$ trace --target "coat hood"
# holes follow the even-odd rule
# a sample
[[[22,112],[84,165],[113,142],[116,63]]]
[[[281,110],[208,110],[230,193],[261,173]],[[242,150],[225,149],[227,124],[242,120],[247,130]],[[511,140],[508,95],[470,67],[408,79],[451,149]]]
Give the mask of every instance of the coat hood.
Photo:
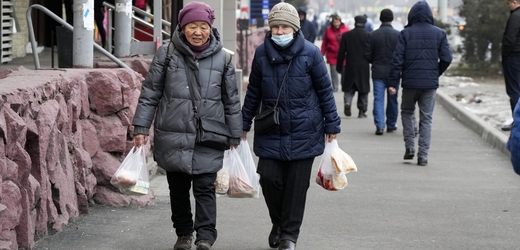
[[[429,5],[426,1],[419,1],[412,7],[408,15],[408,24],[405,26],[408,27],[412,26],[415,23],[426,22],[433,25],[433,15],[431,9]]]

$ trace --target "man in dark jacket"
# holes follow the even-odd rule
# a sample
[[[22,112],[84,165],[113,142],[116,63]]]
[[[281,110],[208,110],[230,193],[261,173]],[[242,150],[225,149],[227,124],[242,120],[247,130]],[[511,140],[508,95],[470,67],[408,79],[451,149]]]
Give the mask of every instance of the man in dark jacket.
[[[336,67],[337,72],[342,74],[342,90],[344,93],[344,114],[347,116],[351,116],[351,106],[353,98],[356,92],[358,92],[357,107],[359,110],[358,118],[367,118],[366,114],[368,103],[368,94],[370,91],[370,84],[369,80],[370,74],[369,62],[364,57],[364,50],[369,34],[365,29],[365,25],[367,21],[366,17],[362,16],[355,16],[355,27],[353,30],[343,33],[341,38]],[[344,69],[345,64],[346,59],[346,65]]]
[[[299,8],[298,9],[298,15],[299,13],[301,31],[302,31],[305,38],[307,40],[313,44],[315,40],[317,35],[317,31],[313,23],[310,21],[306,19],[306,14],[307,15],[305,7],[301,7]]]
[[[452,57],[445,31],[433,25],[433,16],[429,4],[424,1],[418,1],[411,9],[408,16],[408,25],[400,34],[393,55],[389,86],[390,94],[396,94],[396,89],[399,84],[399,79],[402,78],[402,94],[401,115],[405,145],[406,149],[404,159],[413,159],[415,154],[414,147],[414,111],[417,102],[420,110],[419,132],[418,165],[426,166],[429,148],[430,148],[432,115],[434,110],[436,90],[439,86],[439,77],[448,67],[452,61]]]
[[[393,12],[389,9],[383,9],[380,14],[380,20],[382,23],[380,28],[370,34],[364,53],[365,59],[372,64],[372,77],[374,92],[373,110],[374,122],[376,126],[376,135],[383,135],[385,124],[385,93],[388,87],[388,79],[390,75],[390,64],[397,39],[399,35],[399,31],[395,30],[391,24],[393,20]],[[394,132],[397,128],[396,124],[398,113],[398,106],[397,95],[388,95],[386,106],[386,120],[387,132]]]
[[[510,98],[510,103],[512,114],[520,96],[520,0],[507,0],[507,4],[511,12],[511,13],[506,25],[502,40],[502,63],[504,74],[506,90],[507,94]],[[501,130],[507,131],[511,131],[512,124],[503,126]]]

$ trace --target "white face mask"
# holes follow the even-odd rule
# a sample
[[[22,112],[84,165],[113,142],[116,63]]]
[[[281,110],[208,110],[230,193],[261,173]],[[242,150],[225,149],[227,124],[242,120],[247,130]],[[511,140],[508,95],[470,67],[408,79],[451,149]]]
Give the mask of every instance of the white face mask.
[[[278,35],[272,35],[271,39],[278,45],[282,47],[284,47],[288,45],[293,39],[293,34],[291,33],[289,34],[277,36]]]

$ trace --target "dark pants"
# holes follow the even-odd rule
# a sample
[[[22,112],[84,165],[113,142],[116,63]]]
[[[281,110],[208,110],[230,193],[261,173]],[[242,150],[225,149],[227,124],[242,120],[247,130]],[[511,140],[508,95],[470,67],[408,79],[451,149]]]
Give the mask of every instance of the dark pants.
[[[283,161],[270,159],[260,158],[257,171],[260,176],[260,183],[272,224],[282,228],[281,235],[281,239],[290,240],[296,242],[298,238],[304,214],[307,191],[310,185],[310,177],[314,158],[294,161]]]
[[[510,106],[513,115],[514,109],[520,97],[520,54],[515,54],[508,57],[503,58],[502,63],[505,81],[506,92],[510,99]]]
[[[360,113],[366,113],[368,108],[368,93],[361,93],[358,91],[354,89],[347,92],[344,92],[344,104],[347,105],[352,105],[352,103],[355,93],[358,92],[357,105],[357,107]]]
[[[213,243],[217,239],[216,220],[216,202],[215,187],[214,183],[217,175],[216,173],[196,175],[192,175],[176,172],[167,172],[167,176],[170,192],[170,199],[172,215],[171,219],[177,235],[179,236],[187,234],[191,234],[194,230],[197,232],[196,241],[203,239],[208,240]],[[195,199],[195,222],[193,222],[193,217],[191,209],[190,194],[190,189],[193,182],[193,192]]]
[[[98,28],[98,31],[101,38],[102,43],[102,47],[107,50],[106,45],[106,32],[103,24],[104,20],[104,9],[96,9],[95,12],[94,17],[95,23]]]
[[[414,113],[416,105],[418,103],[419,111],[419,141],[418,139],[419,148],[417,156],[427,158],[430,146],[431,136],[432,117],[434,109],[435,103],[436,89],[403,89],[402,92],[401,115],[403,130],[403,135],[406,148],[414,148],[415,128],[416,125]]]

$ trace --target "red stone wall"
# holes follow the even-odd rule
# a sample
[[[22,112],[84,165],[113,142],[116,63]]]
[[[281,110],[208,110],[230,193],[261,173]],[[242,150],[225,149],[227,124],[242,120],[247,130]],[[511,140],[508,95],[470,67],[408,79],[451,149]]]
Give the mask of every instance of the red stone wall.
[[[0,72],[0,249],[32,249],[36,238],[54,231],[61,231],[64,225],[76,219],[80,213],[89,213],[89,204],[99,203],[114,206],[142,206],[154,203],[153,192],[145,196],[129,196],[120,194],[109,182],[111,177],[133,144],[131,140],[132,130],[131,121],[140,91],[143,78],[141,74],[129,69],[95,69],[29,70],[22,67],[18,70]],[[147,71],[148,63],[132,62],[132,67],[143,73]]]

